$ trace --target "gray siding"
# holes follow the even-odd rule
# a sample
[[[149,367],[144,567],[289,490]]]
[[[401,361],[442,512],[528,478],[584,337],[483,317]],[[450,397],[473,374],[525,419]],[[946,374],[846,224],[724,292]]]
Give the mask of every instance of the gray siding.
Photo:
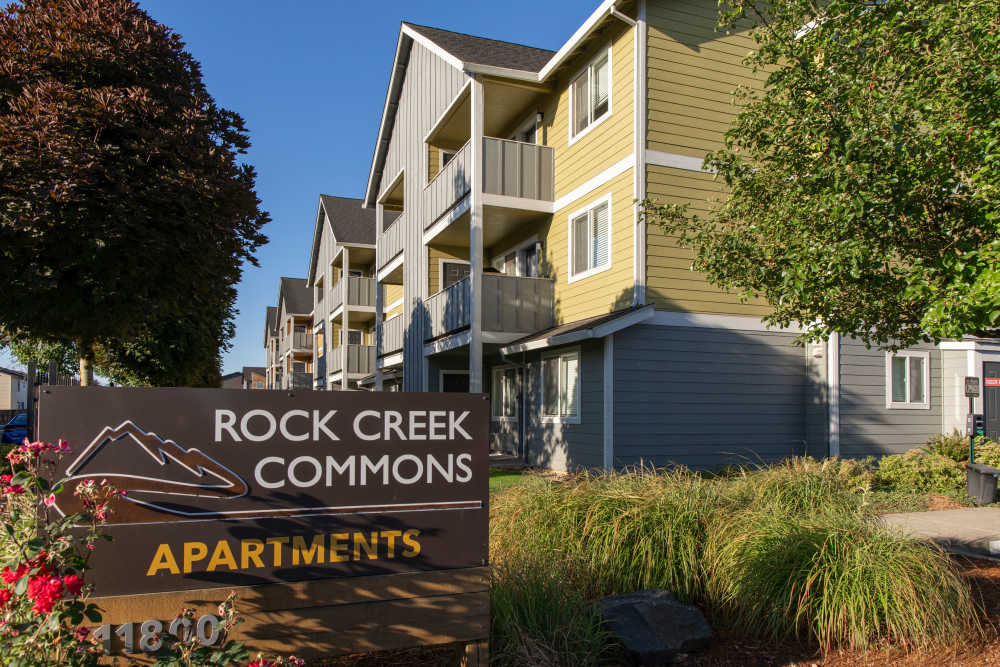
[[[941,428],[941,351],[930,344],[917,346],[911,349],[927,350],[929,354],[930,376],[930,409],[886,409],[886,370],[885,351],[877,349],[866,349],[863,343],[843,336],[840,347],[840,450],[843,457],[855,457],[901,453],[925,442],[929,436],[939,432]]]
[[[526,355],[526,359],[529,363],[526,420],[526,442],[528,463],[558,470],[572,470],[586,468],[601,468],[603,464],[603,427],[604,419],[603,396],[603,340],[585,342],[580,345],[581,424],[556,424],[543,422],[541,415],[541,374],[540,365],[543,354],[576,347],[556,348]]]
[[[806,446],[806,407],[809,396],[806,351],[792,344],[794,334],[687,327],[639,325],[614,334],[614,466],[682,464],[693,467],[712,467],[727,463],[755,463],[808,453],[825,456],[826,441]]]
[[[411,50],[379,191],[383,190],[400,171],[404,170],[404,207],[407,213],[396,222],[406,222],[406,229],[401,229],[404,254],[404,306],[403,313],[405,333],[404,353],[405,357],[403,385],[406,391],[423,391],[427,363],[423,354],[424,330],[423,301],[427,296],[426,253],[422,251],[422,233],[425,222],[420,214],[424,209],[423,202],[426,174],[425,136],[467,80],[467,76],[446,63],[421,45],[413,42]]]

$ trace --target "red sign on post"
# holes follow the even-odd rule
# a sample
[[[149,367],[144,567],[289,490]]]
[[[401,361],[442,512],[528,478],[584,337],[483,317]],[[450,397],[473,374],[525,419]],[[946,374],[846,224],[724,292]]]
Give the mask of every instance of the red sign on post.
[[[985,377],[984,380],[984,387],[1000,387],[1000,378],[996,377]]]

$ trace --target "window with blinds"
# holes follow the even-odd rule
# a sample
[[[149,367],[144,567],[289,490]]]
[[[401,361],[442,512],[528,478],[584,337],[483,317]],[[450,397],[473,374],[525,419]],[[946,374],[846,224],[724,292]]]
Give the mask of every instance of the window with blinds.
[[[573,255],[571,259],[571,276],[575,278],[584,276],[610,266],[610,202],[605,200],[572,217],[570,223],[571,246]]]
[[[928,371],[929,353],[922,351],[902,351],[895,353],[887,353],[886,362],[886,408],[929,409],[929,382]]]
[[[492,417],[495,421],[512,420],[517,418],[517,412],[518,372],[516,368],[495,368],[492,374],[491,393]]]
[[[573,81],[570,86],[572,119],[570,125],[573,139],[609,114],[610,110],[611,73],[610,68],[610,48],[589,64]]]
[[[578,423],[580,418],[580,403],[581,387],[579,369],[579,351],[572,351],[544,357],[542,361],[542,416],[549,421],[565,421]]]

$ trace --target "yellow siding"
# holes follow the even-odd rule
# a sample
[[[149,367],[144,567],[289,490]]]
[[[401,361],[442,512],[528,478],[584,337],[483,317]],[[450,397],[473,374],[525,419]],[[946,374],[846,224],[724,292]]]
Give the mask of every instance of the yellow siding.
[[[670,153],[699,157],[722,146],[722,137],[739,108],[732,104],[732,93],[740,85],[762,88],[764,74],[754,75],[751,69],[742,64],[742,58],[755,47],[747,33],[725,34],[714,31],[719,16],[715,0],[653,0],[647,4],[648,32],[648,117],[647,146],[651,149]]]
[[[676,237],[669,237],[657,226],[649,224],[647,235],[647,303],[653,303],[658,309],[734,315],[764,315],[769,309],[761,302],[741,303],[737,295],[725,292],[707,283],[702,274],[693,272],[690,267],[694,252],[677,247]],[[649,198],[661,203],[689,204],[691,213],[704,214],[708,211],[711,200],[721,198],[724,188],[709,174],[649,165],[647,172],[647,187]]]
[[[544,239],[543,273],[555,277],[555,310],[557,323],[564,323],[609,312],[632,305],[634,281],[633,244],[634,215],[633,210],[633,175],[631,168],[614,179],[561,209],[553,217]],[[602,198],[611,193],[611,268],[572,283],[568,283],[569,257],[569,218],[575,212]]]
[[[438,246],[436,247],[428,247],[428,294],[432,295],[440,291],[440,259],[452,259],[469,261],[469,255],[468,248],[444,246]]]
[[[553,93],[540,107],[544,114],[543,126],[538,141],[554,148],[555,172],[555,195],[557,199],[589,179],[633,153],[634,125],[633,119],[634,99],[634,29],[623,25],[606,38],[597,40],[584,56],[576,59],[573,65],[556,82],[557,93]],[[611,113],[589,132],[570,145],[569,140],[570,115],[569,108],[569,83],[601,50],[606,49],[612,43],[611,66]]]
[[[402,304],[398,305],[392,309],[388,309],[388,305],[395,303],[403,298],[403,285],[386,284],[383,286],[384,292],[384,313],[386,318],[402,312]]]

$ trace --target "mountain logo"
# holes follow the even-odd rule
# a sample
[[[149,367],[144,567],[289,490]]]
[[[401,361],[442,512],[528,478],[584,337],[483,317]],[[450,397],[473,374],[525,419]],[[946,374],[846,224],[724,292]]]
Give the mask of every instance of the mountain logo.
[[[108,524],[166,523],[184,519],[211,518],[226,514],[225,507],[227,502],[247,495],[249,488],[245,480],[232,470],[195,448],[186,449],[171,439],[164,439],[128,420],[116,427],[106,427],[67,468],[63,480],[64,492],[56,495],[56,507],[63,516],[84,511],[82,504],[74,492],[79,485],[89,480],[111,485],[127,494],[115,505]]]

